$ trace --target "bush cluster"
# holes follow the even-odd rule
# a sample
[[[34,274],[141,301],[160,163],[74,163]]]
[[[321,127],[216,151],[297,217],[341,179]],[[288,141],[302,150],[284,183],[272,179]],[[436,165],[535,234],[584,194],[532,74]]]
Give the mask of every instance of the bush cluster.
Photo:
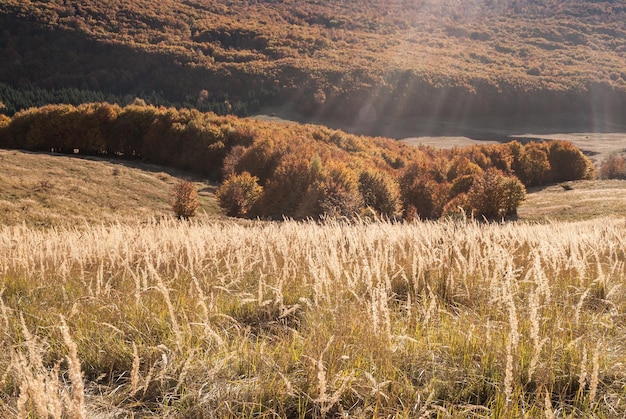
[[[298,219],[330,215],[350,217],[374,213],[385,218],[403,217],[408,218],[434,219],[457,212],[464,212],[480,218],[495,219],[515,217],[519,206],[525,198],[525,188],[566,180],[589,179],[594,176],[594,167],[584,154],[570,143],[561,141],[522,144],[516,141],[505,144],[475,146],[463,149],[441,150],[425,147],[407,147],[390,140],[360,137],[318,127],[312,128],[278,127],[274,125],[270,136],[257,138],[250,145],[235,147],[225,159],[224,172],[227,181],[222,188],[225,195],[233,182],[239,181],[241,176],[250,173],[260,191],[254,205],[249,205],[245,216],[278,219],[286,216]]]
[[[594,177],[594,167],[578,148],[564,141],[521,144],[517,142],[442,150],[426,147],[412,147],[390,139],[358,136],[318,126],[276,123],[218,116],[193,110],[131,105],[123,108],[105,103],[76,106],[52,105],[20,112],[9,120],[0,121],[0,147],[45,151],[74,152],[136,158],[225,181],[218,192],[219,203],[230,216],[276,219],[289,218],[353,217],[373,214],[385,218],[409,218],[434,219],[462,210],[487,219],[497,219],[514,216],[525,195],[525,187]]]

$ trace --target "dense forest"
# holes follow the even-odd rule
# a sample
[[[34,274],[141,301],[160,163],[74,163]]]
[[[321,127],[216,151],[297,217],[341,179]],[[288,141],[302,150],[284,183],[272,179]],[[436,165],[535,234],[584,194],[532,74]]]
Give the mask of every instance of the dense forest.
[[[4,61],[0,69],[0,111],[10,115],[24,108],[52,103],[80,103],[104,100],[124,105],[139,97],[149,104],[194,108],[204,111],[245,115],[267,105],[290,104],[303,114],[354,120],[393,116],[427,115],[453,117],[472,115],[515,115],[565,113],[580,119],[581,115],[600,115],[607,120],[622,120],[626,96],[626,6],[619,1],[439,0],[281,1],[151,0],[133,1],[111,0],[72,2],[65,0],[40,1],[4,0],[0,5],[0,50]]]
[[[561,141],[522,144],[518,142],[441,150],[428,147],[413,147],[390,139],[358,136],[320,126],[262,121],[200,112],[196,110],[156,107],[136,104],[125,107],[103,103],[79,105],[50,105],[17,113],[11,118],[0,115],[0,147],[142,159],[149,162],[182,169],[223,182],[216,195],[228,215],[269,219],[374,216],[394,219],[398,217],[432,219],[459,213],[492,219],[513,217],[525,196],[525,187],[594,177],[594,166],[582,152],[570,143]]]

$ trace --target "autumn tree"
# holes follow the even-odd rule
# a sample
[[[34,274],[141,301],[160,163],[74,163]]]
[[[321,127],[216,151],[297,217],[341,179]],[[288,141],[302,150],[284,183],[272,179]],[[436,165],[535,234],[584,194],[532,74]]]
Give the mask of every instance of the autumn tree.
[[[548,155],[548,149],[544,144],[532,142],[524,146],[519,158],[518,163],[515,167],[515,173],[522,182],[528,186],[533,186],[545,184],[549,178],[551,167]]]
[[[196,214],[199,204],[197,190],[192,182],[184,180],[179,180],[174,186],[172,192],[172,207],[176,215],[180,219],[188,219]]]
[[[316,183],[321,181],[321,173],[311,150],[302,149],[300,153],[288,153],[282,156],[278,165],[264,185],[264,192],[263,201],[260,206],[262,215],[277,219],[283,216],[298,218],[305,218],[309,216],[317,216],[318,211],[314,204],[317,203],[317,198],[313,201],[310,195],[316,193],[314,187]]]
[[[11,120],[8,116],[1,114],[0,115],[0,129],[2,129],[8,126]]]
[[[558,182],[583,179],[593,179],[595,172],[595,168],[592,163],[582,152],[582,151],[569,142],[563,141],[555,141],[550,143],[549,147],[550,151],[549,156],[551,171],[550,173],[552,182]]]
[[[359,190],[363,198],[364,205],[373,209],[378,214],[387,217],[392,217],[398,214],[401,208],[401,202],[399,190],[397,183],[391,176],[384,172],[371,170],[364,170],[359,177]]]
[[[363,207],[363,200],[359,190],[358,176],[355,171],[351,170],[344,162],[334,162],[327,165],[322,174],[321,191],[319,205],[322,211],[322,215],[334,217],[344,217],[351,218],[357,215]]]
[[[441,191],[438,187],[439,183],[432,178],[431,171],[431,167],[425,159],[419,159],[406,167],[399,179],[401,194],[404,205],[405,217],[414,212],[417,217],[430,219],[438,218],[441,214],[444,204],[439,205],[443,200],[440,196]]]
[[[250,216],[253,208],[255,204],[263,194],[263,189],[258,183],[258,178],[247,172],[239,174],[233,174],[225,180],[217,192],[217,197],[220,207],[224,209],[227,215],[237,217],[245,217]]]
[[[600,177],[606,179],[626,179],[626,159],[624,156],[620,156],[616,154],[612,154],[604,160],[600,168]]]
[[[469,209],[473,212],[474,216],[483,217],[489,220],[494,220],[516,215],[517,208],[525,198],[525,188],[518,179],[505,176],[502,171],[495,168],[489,168],[484,173],[475,176],[473,184],[467,194],[467,204]]]

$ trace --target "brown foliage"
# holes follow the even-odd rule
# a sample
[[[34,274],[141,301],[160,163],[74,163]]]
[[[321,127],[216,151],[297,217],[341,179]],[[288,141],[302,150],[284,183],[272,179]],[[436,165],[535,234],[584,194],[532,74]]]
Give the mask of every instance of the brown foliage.
[[[361,116],[437,114],[456,117],[468,114],[511,115],[559,111],[573,113],[595,110],[618,116],[626,99],[623,51],[626,47],[625,8],[615,2],[582,1],[540,2],[524,0],[508,1],[475,1],[435,0],[415,1],[395,0],[288,2],[283,1],[223,2],[214,0],[177,2],[163,1],[122,2],[114,0],[86,0],[74,6],[63,0],[36,2],[6,0],[0,10],[4,64],[0,69],[0,79],[17,85],[26,80],[47,88],[78,87],[120,95],[136,95],[141,91],[161,91],[168,101],[205,107],[214,102],[225,112],[236,112],[239,102],[251,107],[293,100],[300,111],[354,119],[366,102],[372,104]],[[403,54],[389,54],[390,48]],[[498,161],[493,165],[506,171]]]
[[[467,205],[469,210],[477,217],[483,217],[489,220],[495,220],[516,215],[516,211],[518,207],[525,198],[525,188],[519,180],[505,176],[501,171],[495,168],[489,168],[482,174],[475,176],[473,184],[467,194]]]
[[[549,157],[551,170],[550,171],[550,178],[551,182],[558,182],[581,179],[593,179],[595,175],[595,167],[583,153],[571,143],[563,141],[554,141],[549,143],[550,150]]]
[[[369,170],[364,170],[359,177],[359,190],[364,201],[364,205],[371,208],[379,215],[386,217],[393,217],[399,214],[401,207],[401,201],[399,189],[396,181],[389,175],[385,172]]]
[[[530,143],[523,147],[517,166],[516,174],[525,185],[532,186],[541,185],[548,182],[551,169],[550,162],[548,156],[549,150],[545,143]]]
[[[199,205],[197,191],[193,183],[183,180],[181,180],[175,184],[172,191],[172,207],[175,213],[178,218],[187,219],[195,215]]]
[[[278,219],[289,217],[300,219],[330,216],[351,217],[368,207],[379,215],[393,217],[400,213],[421,218],[434,219],[462,204],[488,218],[512,216],[523,197],[515,175],[526,185],[539,185],[559,179],[573,180],[592,176],[593,167],[588,159],[570,143],[560,142],[529,143],[523,146],[517,142],[449,150],[407,146],[390,139],[361,137],[323,127],[244,120],[191,110],[132,105],[124,108],[106,104],[79,106],[48,106],[19,113],[0,129],[0,146],[28,148],[34,150],[73,150],[136,158],[188,170],[196,174],[227,178],[221,193],[221,203],[228,214],[247,217],[256,216]]]
[[[217,191],[217,198],[221,207],[226,210],[227,215],[235,217],[246,217],[252,215],[252,211],[255,204],[261,196],[263,192],[263,188],[258,183],[258,178],[251,176],[248,172],[244,172],[238,175],[234,174],[227,178]]]
[[[612,154],[604,160],[600,168],[600,177],[606,179],[626,179],[626,159],[624,156],[620,156],[616,154]]]

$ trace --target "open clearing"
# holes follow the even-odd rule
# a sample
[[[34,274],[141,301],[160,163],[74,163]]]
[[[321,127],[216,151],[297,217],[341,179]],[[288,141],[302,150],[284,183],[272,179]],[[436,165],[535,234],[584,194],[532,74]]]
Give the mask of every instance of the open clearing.
[[[532,188],[528,190],[526,201],[520,206],[518,213],[521,220],[534,221],[549,219],[554,220],[569,221],[594,218],[603,216],[614,217],[626,217],[626,180],[592,180],[588,181],[567,182],[563,184],[539,188]]]
[[[413,145],[425,145],[441,148],[463,147],[472,145],[505,142],[516,140],[521,142],[535,140],[563,140],[570,141],[582,150],[595,164],[599,164],[611,153],[626,153],[626,125],[582,116],[559,115],[510,118],[496,118],[492,117],[447,119],[443,118],[396,118],[356,115],[352,123],[335,122],[326,118],[305,118],[288,108],[282,107],[264,108],[255,118],[267,120],[318,124],[360,135],[375,136],[383,136],[400,140],[405,143]]]

